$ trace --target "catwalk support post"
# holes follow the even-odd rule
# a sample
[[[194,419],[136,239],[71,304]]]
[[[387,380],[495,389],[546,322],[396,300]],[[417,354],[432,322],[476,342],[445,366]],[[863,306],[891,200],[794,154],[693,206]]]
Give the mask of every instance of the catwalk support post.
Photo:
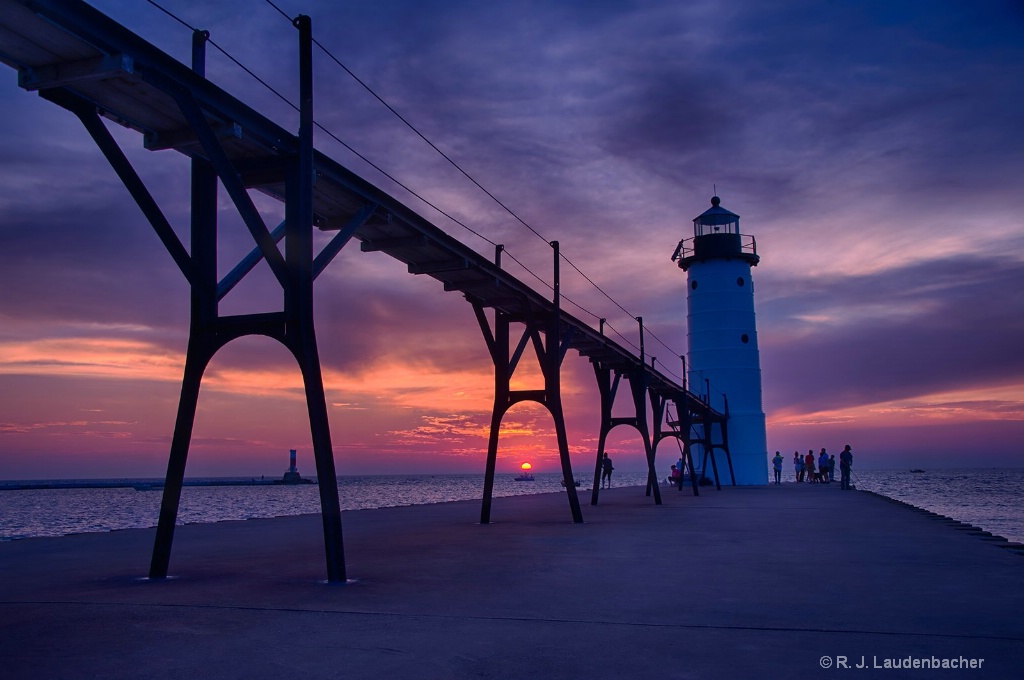
[[[286,226],[286,260],[289,279],[285,299],[286,340],[301,368],[309,417],[319,490],[328,577],[330,582],[345,582],[347,578],[344,555],[340,505],[325,393],[313,319],[313,295],[314,265],[312,236],[313,222],[313,128],[312,26],[309,16],[300,15],[293,22],[299,33],[300,107],[299,153],[291,162],[287,175]]]
[[[648,381],[648,374],[646,368],[646,362],[643,318],[638,316],[636,320],[639,328],[640,348],[640,359],[639,364],[632,372],[630,378],[631,389],[636,415],[636,427],[640,433],[645,449],[645,453],[648,469],[648,477],[645,494],[650,497],[653,491],[654,500],[656,505],[662,505],[662,500],[655,467],[653,447],[647,413]]]
[[[574,474],[572,469],[561,395],[561,365],[569,346],[574,329],[570,327],[566,332],[566,337],[562,336],[561,317],[560,267],[560,257],[559,241],[551,241],[550,245],[553,251],[553,303],[554,311],[549,320],[546,335],[546,355],[544,359],[545,403],[554,420],[562,474],[574,523],[582,523],[583,519],[575,484]]]

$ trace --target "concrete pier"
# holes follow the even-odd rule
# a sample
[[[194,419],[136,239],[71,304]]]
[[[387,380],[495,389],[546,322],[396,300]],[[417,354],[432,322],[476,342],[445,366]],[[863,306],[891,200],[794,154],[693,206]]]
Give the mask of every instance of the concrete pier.
[[[479,525],[477,501],[343,513],[351,585],[326,585],[320,517],[305,516],[178,527],[168,581],[145,580],[155,530],[134,530],[0,543],[0,660],[5,678],[520,678],[792,678],[907,677],[1020,678],[1024,667],[1024,555],[952,523],[868,493],[823,486],[791,485],[703,490],[700,497],[663,488],[664,506],[654,506],[638,487],[604,491],[599,506],[586,508],[584,525],[570,523],[563,494],[495,499],[491,525]],[[957,670],[891,670],[884,665],[945,662]]]

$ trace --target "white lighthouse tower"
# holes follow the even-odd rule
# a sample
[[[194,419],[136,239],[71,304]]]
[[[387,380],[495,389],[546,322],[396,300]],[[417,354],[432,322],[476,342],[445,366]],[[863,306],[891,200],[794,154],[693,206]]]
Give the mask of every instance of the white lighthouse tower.
[[[680,242],[672,259],[687,273],[688,373],[690,390],[703,395],[709,385],[711,406],[721,412],[728,400],[728,443],[737,485],[767,484],[767,451],[765,417],[762,404],[761,376],[755,319],[753,282],[750,269],[760,261],[753,236],[739,233],[739,216],[722,207],[718,196],[711,198],[712,207],[693,220],[694,236]]]

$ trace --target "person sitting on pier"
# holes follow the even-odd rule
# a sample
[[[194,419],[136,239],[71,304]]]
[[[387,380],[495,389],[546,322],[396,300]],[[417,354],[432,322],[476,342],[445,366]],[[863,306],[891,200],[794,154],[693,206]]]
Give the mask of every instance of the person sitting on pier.
[[[671,471],[667,481],[671,485],[677,485],[679,481],[680,472],[676,464],[672,464],[671,467]]]

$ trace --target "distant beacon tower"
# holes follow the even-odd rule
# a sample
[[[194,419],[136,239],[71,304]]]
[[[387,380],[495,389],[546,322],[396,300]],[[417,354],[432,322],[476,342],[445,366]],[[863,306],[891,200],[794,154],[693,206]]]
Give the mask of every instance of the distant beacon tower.
[[[290,462],[289,468],[284,474],[279,483],[288,484],[295,484],[306,483],[310,480],[303,479],[297,469],[296,460],[297,451],[295,449],[291,449],[289,458]]]
[[[728,443],[737,485],[759,485],[767,483],[767,450],[765,416],[763,411],[760,364],[755,321],[754,294],[751,270],[759,261],[753,236],[740,234],[739,216],[720,206],[719,196],[711,198],[712,207],[693,220],[694,237],[680,242],[672,258],[687,274],[688,367],[690,391],[700,394],[705,392],[706,379],[710,382],[712,408],[723,410],[723,394],[728,398]]]

